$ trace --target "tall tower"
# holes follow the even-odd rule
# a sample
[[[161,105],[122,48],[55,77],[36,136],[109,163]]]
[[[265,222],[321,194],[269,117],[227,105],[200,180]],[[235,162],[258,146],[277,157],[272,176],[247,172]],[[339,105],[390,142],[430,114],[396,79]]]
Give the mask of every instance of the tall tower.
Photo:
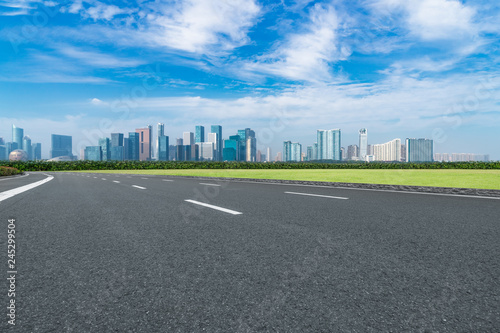
[[[17,127],[14,125],[12,125],[12,143],[14,143],[18,146],[14,149],[23,149],[23,144],[24,130],[21,128]]]
[[[136,133],[140,134],[139,135],[139,160],[143,161],[147,161],[151,160],[152,147],[152,127],[153,126],[149,125],[145,128],[136,129]]]
[[[341,152],[341,129],[333,129],[331,130],[317,130],[318,160],[332,160],[339,161],[342,159]]]
[[[223,150],[222,131],[222,126],[218,125],[211,125],[211,133],[216,133],[217,135],[217,142],[215,148],[216,151],[214,160],[221,161],[223,160]]]
[[[367,140],[367,129],[363,128],[359,130],[359,159],[362,161],[364,161],[367,154],[367,145],[368,147]]]
[[[164,124],[162,123],[157,123],[157,135],[155,145],[155,158],[159,160],[160,150],[160,137],[163,137],[164,135]]]
[[[204,126],[199,125],[195,127],[195,143],[198,143],[205,142],[205,130]]]

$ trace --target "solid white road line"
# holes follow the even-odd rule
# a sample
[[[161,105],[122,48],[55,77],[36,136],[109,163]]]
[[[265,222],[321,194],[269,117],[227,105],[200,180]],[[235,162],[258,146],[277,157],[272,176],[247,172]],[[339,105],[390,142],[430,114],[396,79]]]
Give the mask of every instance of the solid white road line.
[[[162,181],[174,182],[172,181],[174,180],[166,179],[162,179]]]
[[[203,183],[199,183],[200,185],[213,186],[222,186],[218,184]]]
[[[133,185],[131,186],[137,188],[141,189],[145,189],[147,188],[135,185]]]
[[[103,180],[107,180],[105,178],[101,178]]]
[[[113,182],[118,183],[120,183],[120,181],[115,181],[117,180],[113,181]]]
[[[328,198],[337,199],[346,200],[350,198],[343,197],[339,197],[323,195],[313,194],[307,193],[289,192],[285,192],[283,193],[290,194],[300,195],[307,196],[321,197]]]
[[[146,179],[147,181],[148,178],[141,177],[141,179]]]
[[[98,178],[96,177],[92,177],[96,179]]]
[[[224,212],[234,215],[239,215],[243,213],[232,210],[216,206],[193,200],[186,200],[184,201],[188,202],[202,206],[209,208],[210,208]]]
[[[55,177],[48,175],[47,174],[48,177],[42,180],[26,185],[13,189],[0,193],[0,202],[2,201],[29,190],[46,183],[50,181]]]

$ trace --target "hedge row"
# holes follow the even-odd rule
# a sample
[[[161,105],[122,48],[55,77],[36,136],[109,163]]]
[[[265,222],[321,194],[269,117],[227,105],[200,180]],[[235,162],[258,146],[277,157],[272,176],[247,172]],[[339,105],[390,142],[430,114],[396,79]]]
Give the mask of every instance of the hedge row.
[[[90,170],[125,170],[148,169],[500,169],[500,162],[437,162],[421,163],[373,162],[369,163],[361,162],[336,162],[326,161],[304,162],[277,162],[265,163],[243,162],[203,162],[159,161],[91,161],[51,162],[30,161],[26,162],[18,162],[0,161],[0,166],[4,166],[13,167],[22,171],[67,171]]]
[[[18,170],[18,169],[10,167],[0,166],[0,176],[7,176],[16,175],[21,173],[23,172]]]

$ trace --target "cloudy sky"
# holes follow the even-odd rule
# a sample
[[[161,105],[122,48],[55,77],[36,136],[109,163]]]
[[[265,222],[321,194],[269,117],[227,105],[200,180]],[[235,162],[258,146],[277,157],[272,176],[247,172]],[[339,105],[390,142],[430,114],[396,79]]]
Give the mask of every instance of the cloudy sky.
[[[359,128],[368,128],[370,144],[386,142],[395,138],[422,137],[435,139],[435,152],[459,152],[488,153],[492,159],[500,159],[498,136],[500,125],[500,3],[492,0],[357,0],[315,1],[302,0],[262,1],[253,0],[105,1],[0,1],[0,137],[11,140],[11,123],[23,128],[32,140],[43,144],[43,157],[48,157],[51,133],[73,135],[75,155],[83,145],[96,145],[98,137],[108,136],[112,132],[128,132],[149,124],[164,123],[171,141],[198,125],[221,124],[224,138],[247,126],[256,130],[259,149],[272,148],[274,154],[282,149],[283,140],[299,141],[304,147],[315,142],[316,129],[342,129],[342,146],[356,143]]]

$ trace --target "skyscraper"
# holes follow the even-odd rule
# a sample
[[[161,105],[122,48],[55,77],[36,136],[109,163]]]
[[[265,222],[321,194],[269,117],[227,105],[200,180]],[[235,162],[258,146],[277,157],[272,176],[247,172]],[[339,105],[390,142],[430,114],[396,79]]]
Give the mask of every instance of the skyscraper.
[[[109,138],[101,138],[98,140],[98,144],[101,148],[102,154],[102,159],[100,160],[105,161],[111,160],[111,142]]]
[[[266,161],[269,162],[273,161],[272,160],[271,153],[271,148],[269,147],[267,147],[266,157]]]
[[[12,125],[12,143],[16,143],[17,145],[15,149],[23,149],[23,144],[24,130],[21,128],[17,127],[14,125]]]
[[[102,159],[102,153],[101,146],[88,146],[85,148],[84,155],[84,159],[86,160],[97,161],[101,161]]]
[[[283,153],[282,157],[284,162],[288,162],[292,160],[292,142],[290,141],[284,141],[283,144]]]
[[[237,161],[238,159],[239,145],[239,136],[237,135],[235,136],[231,136],[229,140],[224,140],[223,157],[223,161]]]
[[[367,129],[363,128],[359,130],[359,154],[356,156],[358,156],[360,160],[364,161],[365,160],[365,156],[368,155],[368,150],[367,152],[368,147],[367,134]]]
[[[53,158],[61,156],[73,156],[72,151],[72,136],[60,135],[52,134],[51,137],[51,158]]]
[[[159,146],[160,148],[159,138],[165,135],[164,132],[164,124],[162,123],[157,123],[157,135],[155,145],[155,158],[159,160]],[[165,140],[164,138],[163,140]]]
[[[28,160],[32,160],[33,158],[32,146],[31,139],[29,136],[24,136],[23,139],[23,149],[28,155]]]
[[[317,133],[318,155],[318,160],[330,160],[339,161],[342,159],[341,154],[341,129],[333,129],[331,130],[318,130]]]
[[[247,137],[246,146],[246,161],[251,162],[255,162],[256,160],[256,138],[253,136],[249,136]]]
[[[38,161],[36,160],[41,160],[41,143],[33,143],[32,146],[33,156],[33,160]]]
[[[140,152],[139,147],[140,142],[139,133],[135,132],[129,132],[129,137],[127,140],[127,149],[126,158],[129,160],[139,160],[140,156]]]
[[[159,144],[157,159],[160,161],[165,161],[169,160],[169,137],[164,135],[158,137],[158,146]]]
[[[205,130],[204,126],[199,125],[195,127],[195,143],[198,143],[205,142]]]
[[[139,160],[144,161],[150,161],[152,156],[152,127],[153,126],[149,125],[145,128],[142,128],[136,129],[136,133],[140,134],[139,135]]]
[[[383,144],[377,144],[373,145],[374,155],[374,161],[401,161],[401,140],[398,138]]]
[[[216,157],[215,160],[222,161],[223,159],[223,149],[222,130],[222,126],[218,125],[211,125],[211,133],[213,133],[217,134],[217,140],[214,150],[215,148],[216,154],[215,152]]]
[[[300,162],[302,159],[302,145],[299,143],[292,143],[291,146],[291,155],[290,160],[293,161]]]
[[[202,142],[198,144],[200,147],[200,160],[205,161],[210,161],[214,159],[214,143],[212,142]]]
[[[122,133],[111,133],[111,146],[114,147],[123,146],[124,144],[124,134]]]
[[[412,138],[412,139],[406,138],[406,162],[432,162],[434,153],[433,152],[433,140],[429,139],[416,139]]]
[[[344,159],[351,160],[357,160],[359,156],[360,159],[361,154],[359,153],[359,149],[357,145],[349,145],[347,149],[347,153]],[[366,156],[366,155],[367,154],[363,155]]]

